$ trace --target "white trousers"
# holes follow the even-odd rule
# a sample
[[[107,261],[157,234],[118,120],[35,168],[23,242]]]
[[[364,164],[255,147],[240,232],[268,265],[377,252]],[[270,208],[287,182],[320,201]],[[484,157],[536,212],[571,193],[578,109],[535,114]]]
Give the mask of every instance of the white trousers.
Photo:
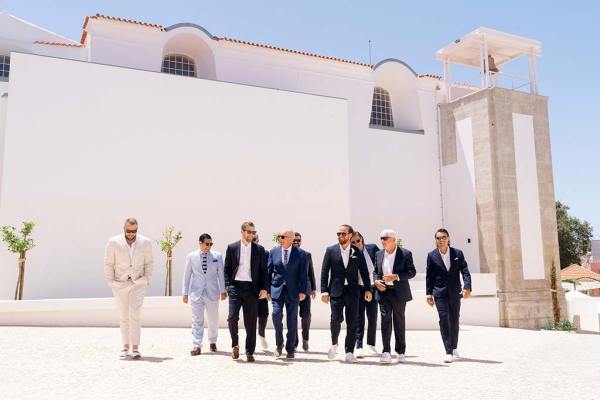
[[[208,330],[208,340],[210,344],[216,344],[218,335],[219,319],[219,301],[211,301],[201,298],[190,302],[192,311],[192,327],[193,345],[200,347],[202,344],[204,332],[205,318],[205,311],[206,311]]]
[[[135,284],[129,281],[121,284],[121,286],[111,288],[117,304],[120,328],[122,337],[123,344],[135,345],[139,345],[140,341],[141,319],[141,310],[147,286],[145,283]]]

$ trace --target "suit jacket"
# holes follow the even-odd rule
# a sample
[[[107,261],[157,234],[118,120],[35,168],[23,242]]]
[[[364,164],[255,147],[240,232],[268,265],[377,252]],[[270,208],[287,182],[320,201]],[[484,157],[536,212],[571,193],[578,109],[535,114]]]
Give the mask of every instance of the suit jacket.
[[[283,265],[282,256],[283,250],[280,245],[270,251],[267,266],[268,276],[267,276],[269,291],[272,299],[276,300],[280,298],[284,284],[292,301],[298,301],[298,297],[300,292],[307,294],[308,266],[307,258],[305,252],[293,246],[289,246],[288,261],[287,265]]]
[[[380,250],[376,244],[365,244],[365,249],[366,247],[367,252],[371,258],[374,266],[376,262],[376,253]]]
[[[120,234],[109,239],[105,249],[104,266],[104,271],[105,279],[108,285],[113,288],[117,288],[122,286],[127,282],[130,276],[134,284],[140,284],[149,285],[150,280],[153,270],[153,258],[151,241],[147,238],[138,234],[136,238],[134,251],[132,259],[130,261],[128,248],[124,234]]]
[[[185,270],[183,280],[182,295],[189,295],[192,301],[196,301],[202,298],[209,301],[218,301],[220,298],[220,293],[225,292],[224,273],[224,268],[222,255],[215,251],[209,251],[207,255],[207,270],[205,274],[202,269],[202,258],[200,250],[188,253],[185,263]]]
[[[267,269],[266,271],[267,255],[265,250],[262,246],[255,243],[251,243],[251,277],[253,288],[258,296],[259,290],[267,290]],[[239,264],[241,241],[237,241],[228,245],[226,252],[224,267],[224,277],[226,289],[229,289],[233,284],[238,270]]]
[[[326,248],[321,271],[321,293],[327,293],[332,297],[338,297],[342,295],[346,280],[350,290],[356,290],[358,295],[359,289],[358,279],[359,273],[365,283],[365,289],[370,291],[371,287],[368,270],[363,253],[356,247],[351,244],[348,266],[344,267],[342,256],[339,243]]]
[[[396,299],[407,302],[412,300],[412,294],[408,280],[414,278],[416,274],[416,270],[413,261],[412,253],[408,250],[398,247],[397,248],[392,273],[399,276],[400,280],[396,280],[393,284],[394,290],[387,290],[383,292],[376,290],[376,296],[380,299],[389,296],[395,296]],[[376,261],[373,276],[375,280],[383,280],[383,265],[385,249],[376,252]]]
[[[308,264],[308,276],[307,295],[311,295],[309,294],[314,290],[316,291],[317,289],[314,270],[313,265],[312,256],[310,252],[303,250],[301,250],[305,252]]]
[[[450,297],[455,299],[462,297],[462,289],[460,279],[460,275],[462,275],[465,289],[471,290],[471,278],[467,263],[461,250],[449,246],[450,256],[450,268],[448,271],[437,248],[429,253],[427,257],[426,282],[426,294],[435,297]]]

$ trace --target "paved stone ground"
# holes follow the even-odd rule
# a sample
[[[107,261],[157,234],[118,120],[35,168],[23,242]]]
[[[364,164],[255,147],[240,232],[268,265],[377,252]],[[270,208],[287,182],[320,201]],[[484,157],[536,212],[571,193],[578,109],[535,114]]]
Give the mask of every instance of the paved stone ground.
[[[178,399],[253,399],[285,396],[289,399],[354,398],[422,399],[600,399],[600,336],[579,334],[465,326],[461,331],[459,349],[464,360],[448,365],[442,362],[443,350],[438,331],[407,331],[407,363],[381,366],[377,357],[369,357],[356,364],[346,364],[340,360],[328,361],[326,353],[331,341],[327,330],[313,330],[310,352],[299,351],[294,361],[275,360],[272,355],[257,351],[255,364],[231,360],[229,350],[229,336],[226,330],[219,331],[219,353],[190,357],[190,333],[188,329],[165,328],[143,328],[142,361],[118,361],[119,333],[116,328],[56,328],[0,327],[0,399]],[[274,345],[274,332],[269,330],[266,337]]]

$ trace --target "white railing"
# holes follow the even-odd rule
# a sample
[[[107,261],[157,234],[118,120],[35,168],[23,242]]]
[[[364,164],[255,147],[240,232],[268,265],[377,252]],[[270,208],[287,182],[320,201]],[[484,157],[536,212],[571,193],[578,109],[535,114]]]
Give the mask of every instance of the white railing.
[[[498,87],[518,91],[532,93],[530,79],[499,72],[498,73],[490,72],[488,79],[488,87]],[[466,95],[485,88],[482,84],[482,77],[478,75],[466,81],[458,82],[451,82],[450,87],[450,101],[455,100]],[[451,89],[459,89],[458,91]]]

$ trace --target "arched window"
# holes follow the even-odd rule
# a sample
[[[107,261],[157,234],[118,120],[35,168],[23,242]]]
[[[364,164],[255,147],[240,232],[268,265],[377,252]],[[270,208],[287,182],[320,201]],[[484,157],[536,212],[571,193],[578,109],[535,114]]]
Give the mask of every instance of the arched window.
[[[375,87],[374,90],[372,104],[372,109],[370,121],[370,125],[392,127],[394,126],[393,120],[392,107],[389,92],[381,87]]]
[[[164,73],[186,76],[195,77],[196,75],[196,68],[194,60],[189,57],[182,55],[168,55],[164,57],[161,71]]]
[[[10,56],[2,55],[0,55],[0,78],[8,78],[10,69]]]

